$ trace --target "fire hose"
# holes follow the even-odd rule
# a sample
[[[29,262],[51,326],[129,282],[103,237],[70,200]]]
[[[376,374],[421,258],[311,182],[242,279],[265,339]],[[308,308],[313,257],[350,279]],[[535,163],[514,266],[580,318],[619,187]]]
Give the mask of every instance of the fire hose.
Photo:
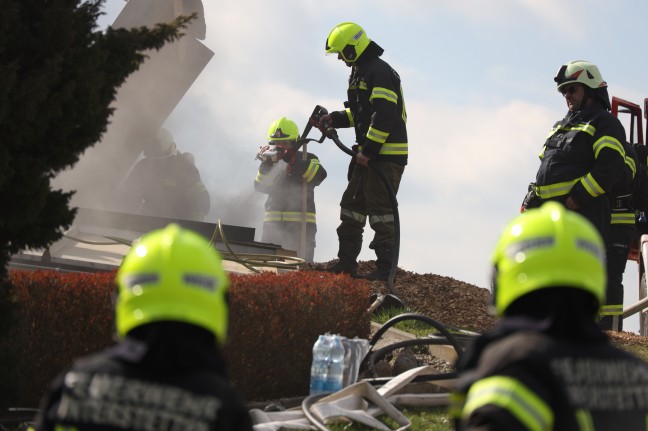
[[[398,210],[398,203],[396,199],[396,195],[388,179],[378,166],[370,160],[368,166],[373,169],[380,179],[386,190],[391,203],[394,221],[394,246],[392,264],[386,284],[391,293],[386,296],[378,296],[376,301],[372,306],[373,310],[382,304],[387,299],[404,307],[403,303],[398,297],[394,284],[394,279],[396,274],[398,262],[400,245],[400,222]],[[311,141],[322,143],[325,138],[333,140],[337,147],[351,157],[355,157],[355,153],[341,142],[335,129],[326,124],[323,125],[324,130],[322,136],[319,140],[306,138],[306,137],[314,125],[319,125],[320,119],[329,112],[324,107],[317,105],[311,115],[300,140],[301,144]]]

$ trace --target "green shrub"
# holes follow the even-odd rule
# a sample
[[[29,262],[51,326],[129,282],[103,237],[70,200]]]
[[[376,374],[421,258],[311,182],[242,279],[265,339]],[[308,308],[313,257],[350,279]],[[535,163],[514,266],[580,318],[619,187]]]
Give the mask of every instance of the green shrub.
[[[367,313],[369,288],[366,282],[339,275],[314,272],[292,272],[284,274],[264,273],[254,275],[231,275],[229,338],[225,348],[231,382],[247,400],[254,400],[307,395],[312,347],[318,335],[328,332],[354,337],[368,338],[371,318]],[[114,342],[114,321],[112,299],[114,291],[114,272],[89,274],[46,271],[12,271],[10,275],[11,297],[15,303],[16,319],[9,344],[13,354],[19,359],[15,369],[19,385],[14,405],[36,406],[53,378],[76,358],[104,348]]]

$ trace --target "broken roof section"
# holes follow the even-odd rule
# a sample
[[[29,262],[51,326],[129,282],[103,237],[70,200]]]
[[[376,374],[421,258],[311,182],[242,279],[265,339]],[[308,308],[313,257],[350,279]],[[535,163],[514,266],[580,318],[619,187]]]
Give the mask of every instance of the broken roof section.
[[[176,42],[167,44],[158,51],[147,51],[148,58],[139,70],[130,76],[118,90],[113,106],[116,110],[111,117],[109,126],[101,141],[87,151],[76,165],[56,178],[55,185],[66,190],[76,190],[73,205],[87,208],[114,209],[118,198],[115,191],[142,152],[144,144],[152,139],[209,62],[214,53],[201,42],[205,38],[206,30],[203,6],[201,0],[129,0],[112,25],[113,28],[131,28],[143,26],[153,27],[156,23],[169,23],[179,16],[187,16],[195,13],[196,17],[184,32],[184,36]]]

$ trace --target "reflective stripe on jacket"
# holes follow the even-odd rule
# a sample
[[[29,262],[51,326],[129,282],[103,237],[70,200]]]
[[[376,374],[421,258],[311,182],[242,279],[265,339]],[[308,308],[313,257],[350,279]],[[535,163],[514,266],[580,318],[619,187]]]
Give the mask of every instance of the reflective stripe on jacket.
[[[604,194],[609,194],[623,175],[625,163],[625,151],[622,143],[625,139],[625,132],[619,120],[597,103],[577,113],[570,113],[562,120],[556,123],[548,136],[540,155],[541,163],[536,176],[537,193],[543,199],[569,195],[579,204],[584,205],[591,200]]]
[[[406,126],[407,116],[400,78],[397,72],[387,63],[377,56],[364,59],[360,57],[357,65],[353,67],[347,92],[348,101],[346,110],[331,113],[333,126],[337,128],[344,127],[354,127],[357,142],[360,152],[373,159],[406,165],[408,157],[408,142]]]
[[[307,191],[306,222],[315,223],[315,211],[314,189],[326,178],[327,173],[315,154],[307,153],[307,160],[302,160],[303,152],[299,151],[296,156],[294,165],[289,166],[282,161],[273,164],[265,162],[261,164],[254,182],[255,190],[268,195],[265,205],[266,214],[263,221],[301,221],[303,184],[305,179]]]
[[[605,337],[584,339],[576,343],[568,339],[560,340],[539,332],[524,329],[489,342],[485,340],[470,369],[462,369],[451,408],[457,430],[490,430],[511,429],[541,431],[561,430],[606,431],[645,429],[648,417],[648,364],[628,353],[611,345]]]

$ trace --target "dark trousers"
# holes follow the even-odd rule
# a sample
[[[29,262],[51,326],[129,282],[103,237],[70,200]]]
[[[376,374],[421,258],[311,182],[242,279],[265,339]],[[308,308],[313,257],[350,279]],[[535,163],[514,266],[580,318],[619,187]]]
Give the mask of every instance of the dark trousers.
[[[349,182],[340,202],[341,210],[340,217],[341,223],[337,229],[338,237],[341,241],[352,241],[361,243],[364,229],[368,216],[370,225],[374,232],[374,237],[370,247],[381,246],[392,248],[394,244],[394,236],[395,230],[392,203],[387,190],[381,178],[374,168],[355,165]],[[404,166],[388,162],[372,162],[387,178],[394,193],[397,193],[404,170]]]
[[[598,326],[605,330],[622,330],[623,324],[622,316],[624,295],[623,276],[626,266],[631,245],[635,237],[635,230],[634,225],[622,224],[610,224],[608,239],[606,245],[607,280],[606,297],[606,301],[603,307],[603,314]],[[618,324],[614,325],[615,316]]]

